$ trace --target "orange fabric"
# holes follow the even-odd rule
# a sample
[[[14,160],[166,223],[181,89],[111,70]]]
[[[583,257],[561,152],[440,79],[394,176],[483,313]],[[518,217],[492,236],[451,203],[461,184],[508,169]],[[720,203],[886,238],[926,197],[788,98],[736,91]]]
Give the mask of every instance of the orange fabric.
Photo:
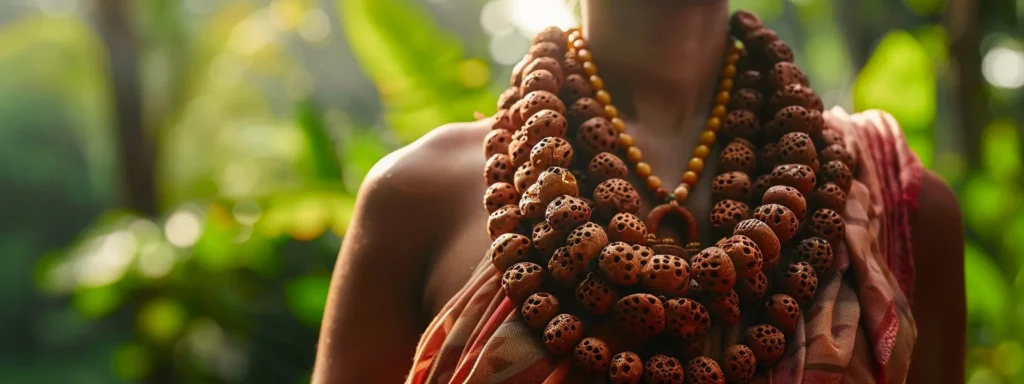
[[[907,146],[898,126],[890,116],[880,111],[870,111],[850,116],[839,107],[825,112],[828,127],[844,132],[848,147],[858,160],[856,178],[843,213],[847,227],[845,242],[836,248],[836,273],[821,277],[817,301],[807,310],[778,365],[769,372],[769,383],[899,383],[905,381],[916,336],[916,331],[908,299],[913,282],[913,266],[910,248],[908,220],[916,208],[916,197],[922,170],[920,163]],[[549,356],[536,332],[520,321],[517,308],[501,291],[499,273],[484,259],[469,281],[433,321],[422,336],[407,384],[459,383],[464,384],[532,383],[551,384],[577,382],[569,358]],[[714,331],[716,336],[708,349],[714,358],[726,346],[737,342],[741,332],[734,327]]]

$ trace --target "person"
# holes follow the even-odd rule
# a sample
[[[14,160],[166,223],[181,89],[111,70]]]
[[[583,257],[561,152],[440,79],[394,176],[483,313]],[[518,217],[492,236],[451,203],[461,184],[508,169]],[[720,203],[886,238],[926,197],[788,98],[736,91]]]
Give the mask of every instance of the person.
[[[464,344],[479,333],[502,297],[495,274],[482,259],[491,242],[486,231],[488,214],[480,204],[483,192],[481,142],[492,126],[491,119],[441,126],[415,142],[383,158],[366,177],[358,196],[355,213],[337,262],[330,289],[313,376],[313,383],[486,382],[556,382],[557,361],[527,365],[505,360],[499,368],[479,362],[487,352]],[[850,282],[854,290],[840,292],[863,310],[856,336],[835,347],[837,363],[827,375],[848,382],[882,381],[924,383],[960,383],[964,378],[965,316],[962,221],[955,196],[937,175],[924,169],[908,149],[892,117],[879,110],[850,115],[837,108],[824,112],[828,127],[847,131],[847,142],[857,149],[864,169],[856,177],[863,185],[862,223],[850,222],[851,208],[846,214],[849,225],[861,225],[876,237],[870,252],[884,260],[861,260],[879,271],[870,272],[850,266],[847,281],[866,279],[863,274],[876,272],[900,284],[883,285],[885,292],[867,292],[863,281]],[[695,147],[708,110],[723,56],[730,27],[727,0],[632,1],[582,0],[582,32],[588,41],[605,82],[644,157],[662,180],[674,180],[688,168],[679,151]],[[699,218],[706,218],[712,203],[708,186],[713,175],[707,172],[693,190],[686,206]],[[882,319],[867,319],[873,293],[896,301],[892,307],[881,309]],[[874,335],[868,324],[899,322],[900,334]],[[810,355],[801,380],[816,382]],[[655,203],[645,196],[645,210]],[[912,309],[903,307],[912,298]]]

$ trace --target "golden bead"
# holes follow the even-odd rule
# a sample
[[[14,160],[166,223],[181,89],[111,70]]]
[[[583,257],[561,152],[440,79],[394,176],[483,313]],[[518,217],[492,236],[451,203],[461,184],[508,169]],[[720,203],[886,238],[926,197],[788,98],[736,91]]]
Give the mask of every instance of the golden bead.
[[[674,192],[675,199],[679,202],[685,201],[688,196],[688,186],[685,184],[681,184],[675,188]]]
[[[578,30],[571,30],[571,31],[568,35],[568,41],[571,43],[579,39],[581,39],[582,35],[581,34]]]
[[[611,119],[611,124],[612,122],[613,127],[617,133],[622,134],[625,130],[625,124],[623,120],[620,118],[616,117]]]
[[[690,186],[691,186],[695,185],[698,179],[698,175],[694,172],[690,171],[687,171],[682,175],[681,180],[684,183]]]
[[[612,119],[610,118],[617,118],[618,116],[618,112],[616,107],[612,105],[608,105],[604,106],[606,118]]]
[[[628,148],[632,147],[634,142],[632,136],[628,134],[624,133],[620,133],[617,138],[617,141],[619,145],[623,148]]]
[[[636,147],[629,147],[626,152],[628,160],[633,163],[639,163],[642,159],[642,153],[640,149]]]
[[[700,140],[700,144],[710,146],[714,144],[716,139],[716,135],[714,131],[706,130],[702,133]]]
[[[589,53],[589,51],[583,50],[578,53],[578,57],[583,60],[583,66],[584,70],[587,75],[593,75],[597,74],[597,66],[590,61],[583,59],[583,53],[586,52],[588,58],[592,58]]]
[[[585,40],[583,39],[577,39],[573,41],[573,47],[579,50],[587,48],[587,44]]]
[[[702,160],[707,158],[710,154],[710,150],[709,146],[705,145],[700,145],[695,148],[694,153],[694,157],[697,158],[702,159]]]
[[[652,175],[646,178],[646,187],[650,190],[654,191],[661,187],[662,183],[660,179],[656,176]]]
[[[704,163],[703,159],[695,157],[690,159],[689,164],[689,170],[698,173],[702,172],[702,171],[704,167]]]
[[[602,90],[604,85],[603,80],[599,76],[595,75],[591,75],[589,79],[590,81],[591,89],[595,91]]]
[[[611,102],[611,97],[609,93],[604,90],[600,90],[595,93],[595,99],[600,103],[603,105],[609,105]]]
[[[724,105],[728,103],[730,99],[730,93],[726,91],[720,91],[716,97],[716,104],[720,105]]]
[[[586,63],[588,63],[592,62],[593,58],[593,57],[590,51],[586,49],[580,49],[582,50],[578,50],[577,54],[580,60],[584,61],[584,68],[586,68]],[[595,68],[595,74],[596,72],[596,66]]]
[[[717,117],[712,117],[710,118],[709,118],[706,124],[706,128],[707,130],[716,131],[721,128],[721,120]]]
[[[719,118],[723,118],[726,114],[726,107],[723,105],[717,105],[713,108],[712,115],[715,117]]]
[[[737,70],[735,65],[730,64],[725,67],[725,68],[723,72],[723,77],[727,78],[731,78],[735,76]]]
[[[645,178],[651,175],[652,170],[649,164],[644,162],[638,162],[635,168],[637,175],[642,178]]]
[[[739,59],[740,58],[738,53],[734,52],[733,52],[728,55],[728,56],[726,60],[727,64],[733,65],[737,63]]]
[[[728,92],[732,90],[734,86],[734,83],[732,79],[727,78],[722,80],[720,83],[719,90],[723,92]]]

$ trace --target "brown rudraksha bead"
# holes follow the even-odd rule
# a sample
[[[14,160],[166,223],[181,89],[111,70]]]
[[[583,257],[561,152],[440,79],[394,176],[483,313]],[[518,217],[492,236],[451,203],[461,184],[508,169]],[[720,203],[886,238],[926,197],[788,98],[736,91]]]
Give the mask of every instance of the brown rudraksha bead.
[[[818,166],[817,152],[812,140],[808,134],[801,132],[792,132],[786,134],[779,140],[777,148],[779,159],[782,163],[789,164],[803,164],[809,166],[812,170],[816,170]]]
[[[491,213],[488,219],[488,232],[492,240],[496,239],[500,236],[507,233],[515,233],[519,231],[524,227],[525,221],[518,207],[514,205],[507,205]]]
[[[843,161],[834,160],[825,164],[820,170],[818,178],[823,183],[833,183],[840,187],[844,193],[849,193],[850,188],[852,187],[853,177],[852,172]]]
[[[646,361],[644,368],[644,373],[645,383],[656,384],[684,384],[684,368],[678,359],[664,355],[655,355]]]
[[[719,170],[723,172],[737,171],[750,174],[757,170],[757,156],[753,148],[748,146],[743,142],[736,140],[727,145],[722,151],[719,157]]]
[[[618,292],[607,282],[593,273],[584,280],[578,284],[575,291],[576,297],[586,310],[595,314],[603,314],[608,313],[614,304],[619,298]]]
[[[524,77],[520,89],[520,95],[525,95],[531,92],[538,91],[546,91],[555,94],[559,92],[560,88],[560,84],[563,80],[555,77],[555,75],[548,71],[543,69],[536,69]]]
[[[818,273],[822,273],[830,269],[834,261],[833,250],[829,242],[824,239],[817,237],[811,237],[803,240],[796,246],[794,250],[798,261],[807,261]]]
[[[823,208],[816,211],[812,216],[807,228],[809,233],[814,236],[823,238],[831,243],[835,243],[843,239],[845,235],[845,222],[841,216],[836,211],[829,209]]]
[[[604,277],[611,283],[622,286],[631,286],[639,282],[640,278],[639,275],[641,269],[639,257],[634,254],[630,245],[623,242],[614,242],[609,244],[603,249],[598,257],[598,266]]]
[[[686,373],[688,377],[688,382],[694,384],[725,384],[725,377],[719,365],[712,358],[705,356],[701,356],[691,359],[687,364],[686,369]]]
[[[485,192],[483,202],[489,214],[506,205],[518,204],[519,198],[519,194],[513,185],[506,182],[499,182],[491,185]]]
[[[617,135],[612,124],[608,119],[599,116],[591,118],[580,124],[576,134],[578,144],[580,152],[590,156],[603,152],[610,152],[616,150],[616,139]]]
[[[747,174],[742,172],[734,171],[720,174],[713,179],[711,185],[713,201],[719,201],[727,199],[744,202],[751,201],[752,185],[751,180]]]
[[[607,373],[612,356],[612,352],[606,342],[598,338],[592,337],[584,338],[575,348],[574,353],[574,361],[582,370],[591,375],[603,375]]]
[[[567,168],[572,163],[574,152],[572,146],[565,139],[558,137],[547,137],[540,140],[533,148],[530,153],[530,164],[540,170],[545,170],[551,167],[558,167]]]
[[[754,138],[761,132],[761,127],[756,114],[750,111],[743,109],[738,109],[731,112],[723,119],[721,131],[731,136],[749,139]]]
[[[489,258],[497,270],[503,271],[515,264],[525,260],[530,256],[531,250],[531,243],[530,239],[523,235],[514,233],[506,233],[494,240],[487,253]]]
[[[521,262],[513,265],[506,270],[502,277],[502,287],[505,293],[509,298],[518,303],[524,300],[530,295],[539,291],[543,282],[545,275],[544,268],[534,263],[526,262]]]
[[[566,240],[566,248],[572,261],[579,272],[587,272],[591,271],[599,255],[609,242],[606,232],[600,225],[590,222],[579,226],[571,231]]]
[[[753,277],[738,280],[736,287],[734,288],[741,300],[748,302],[754,302],[761,299],[766,294],[768,286],[768,279],[765,273],[763,271],[758,273]]]
[[[741,222],[737,225],[734,231],[734,235],[740,235],[748,237],[755,242],[762,254],[762,269],[772,269],[776,264],[781,251],[781,245],[778,238],[768,225],[756,219],[749,219]]]
[[[639,293],[626,296],[617,301],[614,307],[614,316],[620,325],[632,336],[642,339],[648,339],[661,333],[665,328],[666,321],[663,303],[653,295],[645,293]]]
[[[707,308],[712,318],[716,323],[724,325],[733,325],[739,322],[740,318],[740,304],[738,295],[733,289],[723,293],[713,293],[707,297]]]
[[[547,324],[544,334],[544,342],[548,350],[555,355],[561,355],[568,352],[583,338],[584,330],[583,324],[580,319],[572,315],[563,313],[556,316]]]
[[[786,207],[796,216],[797,220],[803,220],[806,214],[807,204],[803,195],[793,187],[779,185],[771,187],[765,192],[761,200],[761,204],[778,204]]]
[[[721,239],[716,246],[722,249],[731,258],[738,279],[744,279],[756,276],[761,271],[763,260],[763,255],[755,242],[751,239],[745,236],[739,235],[735,235],[728,238]]]
[[[491,185],[500,182],[512,183],[515,170],[510,157],[506,154],[495,154],[487,160],[484,171],[484,180],[486,185]]]
[[[750,348],[745,345],[737,344],[726,349],[722,366],[722,370],[726,380],[730,383],[746,383],[750,381],[754,374],[756,369],[756,359]]]
[[[796,189],[802,194],[807,194],[811,192],[816,182],[816,178],[814,172],[809,166],[801,164],[785,164],[774,167],[771,176],[773,185],[783,185],[792,187]]]
[[[607,234],[610,241],[617,242],[624,242],[630,244],[642,244],[646,242],[647,232],[646,226],[642,220],[630,213],[619,213],[612,217],[607,227]]]
[[[799,304],[795,299],[785,294],[775,294],[765,300],[765,312],[769,323],[777,328],[785,334],[790,334],[795,331],[801,314]]]
[[[638,384],[643,377],[643,363],[641,359],[637,354],[628,351],[619,353],[612,358],[609,368],[608,377],[611,384]]]
[[[681,340],[693,340],[705,335],[710,327],[710,317],[705,307],[693,299],[685,298],[674,298],[665,302],[666,322],[666,330],[673,336]]]
[[[511,141],[512,132],[505,130],[499,129],[497,130],[491,130],[486,136],[483,145],[483,149],[486,160],[487,159],[496,154],[507,154],[509,145]]]
[[[610,179],[598,184],[593,193],[593,199],[597,209],[597,213],[604,217],[609,219],[618,213],[624,212],[634,214],[638,213],[640,206],[640,201],[639,194],[628,181],[621,179]]]
[[[750,347],[758,363],[766,367],[772,367],[781,357],[785,349],[785,336],[780,330],[771,325],[766,324],[762,324],[748,328],[746,332],[747,345]]]
[[[589,205],[577,197],[563,195],[554,199],[548,206],[545,212],[545,218],[556,230],[569,230],[587,222],[591,216],[591,211]]]
[[[552,255],[548,262],[548,272],[554,281],[563,286],[572,286],[576,284],[581,273],[577,268],[570,256],[567,247],[559,247]]]
[[[592,185],[611,179],[622,179],[628,176],[628,168],[620,158],[609,152],[602,152],[592,158],[587,167],[588,183],[594,183]]]
[[[750,218],[751,213],[749,208],[745,203],[735,200],[726,199],[718,202],[713,206],[710,215],[710,221],[713,228],[725,232],[731,232],[739,222]]]
[[[540,328],[545,326],[555,316],[560,312],[560,304],[557,298],[552,294],[544,292],[539,292],[531,295],[525,300],[521,308],[521,315],[529,326],[535,328]]]
[[[795,237],[799,229],[800,224],[793,212],[783,205],[775,204],[766,204],[760,206],[754,210],[753,218],[761,221],[767,224],[772,230],[780,242],[784,243]]]
[[[815,188],[810,197],[815,206],[821,208],[827,208],[836,211],[844,211],[847,198],[846,193],[839,186],[834,183],[823,183]]]
[[[690,281],[690,270],[689,263],[681,257],[670,255],[654,255],[642,269],[641,276],[644,286],[648,289],[655,293],[664,295],[668,297],[680,297],[686,295]]]
[[[801,261],[790,265],[782,274],[782,290],[801,304],[807,304],[813,301],[816,291],[818,283],[817,276],[812,266],[806,262]]]

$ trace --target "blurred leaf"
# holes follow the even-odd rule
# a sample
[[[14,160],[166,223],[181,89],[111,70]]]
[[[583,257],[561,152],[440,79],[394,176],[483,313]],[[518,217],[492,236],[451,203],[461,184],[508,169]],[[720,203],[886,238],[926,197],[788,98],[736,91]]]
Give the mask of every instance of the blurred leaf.
[[[931,132],[922,132],[909,132],[905,133],[907,143],[913,150],[923,165],[928,168],[932,168],[934,165],[934,141]]]
[[[948,58],[948,37],[945,29],[942,24],[935,24],[919,28],[915,31],[914,36],[932,59],[936,65],[944,65]]]
[[[985,175],[976,174],[968,179],[963,189],[961,201],[966,223],[978,233],[991,236],[1003,232],[999,229],[1003,225],[1006,218],[1017,211],[1020,201],[1019,189],[1011,185],[1002,184]]]
[[[381,99],[388,108],[386,115],[389,124],[403,142],[410,142],[432,129],[447,123],[469,119],[473,110],[490,111],[494,109],[492,92],[484,88],[467,88],[465,83],[459,72],[460,64],[464,62],[461,44],[456,38],[440,30],[431,18],[430,14],[418,3],[410,0],[338,0],[338,6],[342,25],[351,48],[364,71],[377,85]]]
[[[936,13],[940,11],[944,4],[944,0],[902,0],[908,9],[917,14],[923,16],[928,16]]]
[[[105,286],[94,288],[86,289],[76,292],[73,298],[73,304],[76,309],[85,316],[91,318],[100,318],[109,314],[117,308],[120,304],[122,299],[120,291],[121,287],[111,286]]]
[[[157,298],[145,304],[138,313],[137,324],[139,332],[149,339],[160,343],[169,342],[173,338],[179,334],[186,320],[186,312],[178,302],[167,298]]]
[[[311,326],[318,327],[323,317],[324,308],[327,298],[328,289],[330,284],[330,275],[313,275],[300,277],[288,283],[285,290],[287,303],[292,313],[300,320]]]
[[[138,381],[143,379],[150,371],[152,364],[152,357],[146,347],[136,344],[127,344],[117,348],[113,354],[111,361],[114,370],[121,378],[132,381]]]
[[[906,31],[895,30],[888,33],[881,41],[856,79],[853,90],[854,106],[857,111],[869,109],[881,109],[889,112],[898,120],[904,130],[909,132],[930,130],[935,118],[936,110],[936,81],[932,62],[927,52],[917,40]]]
[[[381,140],[379,132],[375,130],[353,130],[344,139],[343,146],[343,163],[345,167],[345,184],[349,191],[357,191],[367,173],[377,161],[390,152],[390,148]]]
[[[1004,334],[1008,329],[1012,306],[1009,300],[1009,287],[1000,269],[991,261],[991,257],[974,244],[967,243],[965,253],[965,272],[968,314],[971,319],[977,319],[983,322],[983,326],[987,327],[1000,334]]]
[[[1008,119],[994,121],[987,126],[982,133],[981,151],[986,172],[998,181],[1009,183],[1014,183],[1020,180],[1023,154],[1021,147],[1021,138],[1012,121]]]
[[[333,144],[326,132],[326,127],[318,109],[310,99],[296,105],[298,126],[309,142],[308,149],[309,166],[316,180],[331,181],[341,181],[341,166],[335,153]]]
[[[1020,241],[1024,238],[1024,211],[1019,211],[1014,214],[1011,222],[1009,222],[1003,235],[1003,245],[1008,255],[1013,257],[1016,261],[1018,267],[1024,267],[1024,242]],[[1021,291],[1021,298],[1024,299],[1024,291]]]

